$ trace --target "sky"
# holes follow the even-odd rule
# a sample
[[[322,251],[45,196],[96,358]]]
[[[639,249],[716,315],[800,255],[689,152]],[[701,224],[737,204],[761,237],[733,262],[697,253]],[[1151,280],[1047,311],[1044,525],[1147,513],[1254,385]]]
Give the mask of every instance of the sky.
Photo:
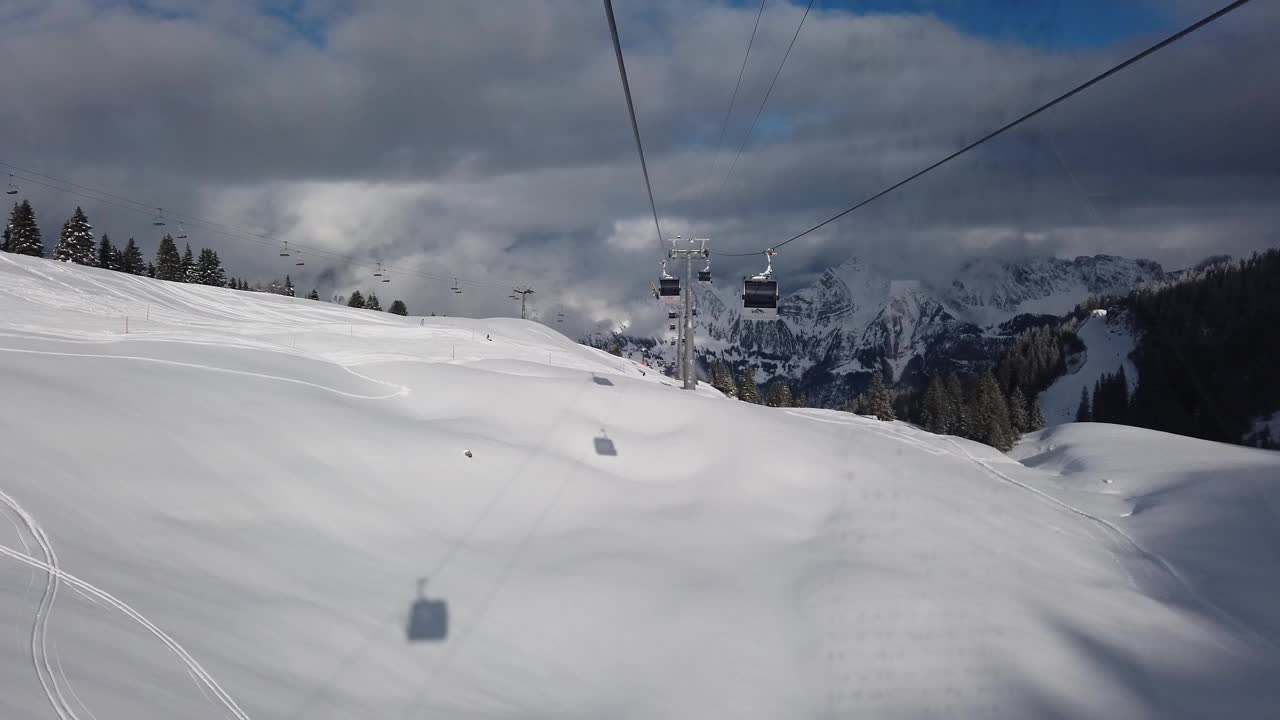
[[[177,212],[219,224],[185,223],[191,245],[217,249],[232,275],[258,281],[288,273],[303,292],[315,286],[326,299],[358,289],[405,300],[411,312],[489,316],[519,313],[510,287],[528,284],[538,317],[571,334],[627,326],[639,332],[666,322],[648,292],[661,256],[601,3],[596,0],[481,2],[458,0],[0,0],[0,162],[13,165],[21,196],[31,199],[49,243],[77,204],[116,241],[135,236],[149,256]],[[750,139],[746,133],[808,3],[767,0],[732,113],[725,114],[759,8],[757,0],[614,0],[617,19],[664,236],[708,237],[715,252],[755,252],[806,229],[934,161],[1220,6],[1222,0],[816,0]],[[1280,97],[1271,89],[1280,61],[1270,37],[1280,21],[1276,3],[1254,3],[947,166],[784,248],[774,261],[784,292],[806,286],[824,269],[856,256],[896,276],[942,282],[959,263],[976,256],[1112,254],[1153,259],[1174,270],[1216,253],[1239,255],[1279,245]],[[760,268],[763,258],[714,259],[723,283]],[[304,267],[278,255],[284,240],[303,251]],[[390,269],[391,284],[372,277],[377,261]],[[155,207],[168,208],[169,224],[154,227]]]

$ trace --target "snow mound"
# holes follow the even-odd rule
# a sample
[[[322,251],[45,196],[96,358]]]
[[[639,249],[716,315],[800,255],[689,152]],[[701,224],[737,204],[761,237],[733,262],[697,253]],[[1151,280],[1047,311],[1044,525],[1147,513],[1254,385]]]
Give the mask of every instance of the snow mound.
[[[222,718],[833,717],[1265,717],[1280,702],[1275,560],[1277,455],[1106,426],[1056,428],[1019,447],[1025,465],[982,445],[836,411],[773,409],[727,401],[708,387],[692,393],[634,363],[574,343],[544,326],[519,320],[398,317],[303,300],[170,283],[0,254],[0,508],[12,525],[0,531],[0,718]]]

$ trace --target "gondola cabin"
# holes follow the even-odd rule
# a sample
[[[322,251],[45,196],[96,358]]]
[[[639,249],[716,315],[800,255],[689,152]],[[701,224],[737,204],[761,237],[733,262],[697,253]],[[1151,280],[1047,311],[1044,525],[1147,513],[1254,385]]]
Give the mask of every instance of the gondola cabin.
[[[679,303],[681,298],[681,290],[679,278],[661,278],[659,281],[659,300],[664,303],[671,305],[675,305]]]
[[[743,317],[747,319],[771,320],[777,317],[778,291],[778,285],[776,279],[757,276],[745,279],[743,295]]]

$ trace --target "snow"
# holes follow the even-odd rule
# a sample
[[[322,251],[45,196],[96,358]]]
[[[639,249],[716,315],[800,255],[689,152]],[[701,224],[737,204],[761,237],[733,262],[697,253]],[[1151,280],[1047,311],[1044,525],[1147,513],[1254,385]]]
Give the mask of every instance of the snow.
[[[1095,384],[1103,374],[1113,373],[1123,365],[1131,393],[1138,378],[1136,367],[1129,357],[1135,347],[1135,339],[1123,318],[1108,318],[1106,311],[1095,311],[1080,325],[1077,334],[1086,346],[1083,361],[1075,360],[1069,363],[1068,373],[1054,381],[1040,396],[1046,425],[1055,425],[1074,421],[1079,406],[1082,389],[1087,388],[1092,395]]]
[[[1280,608],[1278,454],[1104,425],[1066,425],[1030,437],[1010,457],[974,443],[836,411],[767,408],[729,401],[707,387],[691,393],[632,362],[578,345],[540,324],[506,319],[404,318],[305,300],[184,285],[0,253],[0,509],[13,525],[0,524],[0,718],[209,718],[848,717],[1131,718],[1266,717],[1280,700]],[[425,597],[448,604],[449,628],[444,641],[409,643],[405,628],[423,577]]]

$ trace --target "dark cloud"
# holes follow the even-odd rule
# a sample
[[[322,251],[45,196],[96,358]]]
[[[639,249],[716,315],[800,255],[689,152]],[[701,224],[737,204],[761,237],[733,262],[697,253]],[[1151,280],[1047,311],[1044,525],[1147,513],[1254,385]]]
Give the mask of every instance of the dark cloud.
[[[534,284],[538,309],[549,317],[564,307],[573,330],[656,316],[645,290],[657,267],[657,249],[604,18],[598,3],[328,0],[303,2],[22,0],[0,6],[0,81],[0,160],[316,249],[304,268],[283,267],[270,244],[226,236],[226,229],[192,228],[192,241],[217,247],[233,274],[264,278],[296,269],[298,286],[331,294],[372,285],[371,269],[326,254],[352,255],[409,271],[378,292],[404,297],[414,312],[510,314],[509,285],[516,281]],[[942,156],[1154,40],[1135,36],[1114,47],[1054,50],[1052,12],[1071,13],[1067,3],[1044,3],[1043,40],[1033,45],[970,36],[930,15],[863,15],[817,9],[811,14],[769,102],[770,111],[721,192],[721,183],[803,10],[791,4],[769,3],[719,157],[712,152],[756,9],[710,2],[617,0],[619,23],[665,232],[711,237],[721,251],[755,250],[776,243]],[[1276,242],[1280,99],[1268,81],[1280,68],[1268,34],[1280,15],[1264,2],[1253,5],[927,177],[787,247],[777,266],[791,286],[856,254],[906,276],[936,276],[973,254],[1112,253],[1150,257],[1175,267],[1217,252],[1240,254]],[[99,200],[69,196],[25,182],[49,233],[80,202],[99,228],[154,246],[156,233],[146,217]],[[1178,24],[1214,9],[1207,0],[1159,4]],[[715,261],[720,278],[754,269],[757,259]],[[448,290],[455,275],[464,283],[462,297]]]

